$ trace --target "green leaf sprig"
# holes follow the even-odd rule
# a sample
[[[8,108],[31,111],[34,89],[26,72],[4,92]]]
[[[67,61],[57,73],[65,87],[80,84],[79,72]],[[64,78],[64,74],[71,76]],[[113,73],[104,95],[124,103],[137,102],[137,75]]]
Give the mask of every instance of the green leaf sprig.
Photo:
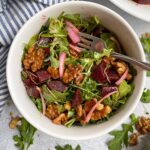
[[[36,129],[37,128],[35,128],[30,124],[23,118],[21,120],[21,125],[19,125],[17,126],[19,133],[19,135],[15,135],[13,136],[13,140],[16,142],[15,145],[17,147],[21,150],[28,150],[28,149],[31,144],[33,144],[33,137],[35,133]]]
[[[69,144],[65,145],[64,147],[62,147],[59,145],[58,145],[54,148],[57,150],[82,150],[81,149],[80,145],[77,145],[75,149],[72,149],[74,148],[70,145]]]
[[[143,33],[140,39],[143,46],[145,52],[148,54],[150,53],[150,33],[145,33],[144,35]]]
[[[111,150],[122,150],[122,147],[125,146],[127,147],[128,145],[128,134],[133,132],[133,128],[137,121],[138,121],[137,117],[133,114],[130,116],[131,122],[130,124],[123,124],[122,126],[122,130],[116,130],[109,133],[113,136],[115,137],[110,141],[108,143],[108,149]]]
[[[141,99],[142,102],[145,103],[150,103],[150,89],[145,89],[143,92]]]

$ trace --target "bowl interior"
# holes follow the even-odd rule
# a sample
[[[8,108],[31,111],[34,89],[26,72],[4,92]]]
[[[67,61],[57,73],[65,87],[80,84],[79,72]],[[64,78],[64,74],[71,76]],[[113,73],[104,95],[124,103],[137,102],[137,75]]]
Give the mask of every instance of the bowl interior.
[[[77,140],[86,139],[102,135],[112,130],[124,120],[132,112],[136,105],[138,101],[140,96],[141,96],[144,85],[144,72],[137,67],[138,74],[134,81],[135,89],[132,95],[129,99],[126,105],[120,109],[117,113],[106,122],[101,124],[82,127],[75,127],[67,128],[63,126],[59,126],[54,124],[40,113],[32,102],[27,95],[23,84],[21,80],[20,72],[21,70],[21,58],[23,53],[24,43],[27,43],[32,35],[36,34],[44,23],[50,17],[56,17],[63,11],[70,13],[79,13],[85,16],[92,16],[97,15],[101,20],[103,25],[113,32],[117,35],[126,51],[129,56],[133,56],[141,60],[145,58],[139,41],[133,30],[130,27],[120,16],[108,9],[100,5],[88,2],[66,2],[68,3],[63,3],[55,5],[45,9],[30,19],[22,28],[18,33],[11,47],[8,58],[7,67],[7,78],[9,90],[13,100],[15,104],[23,116],[34,126],[38,129],[48,134],[59,138]],[[44,21],[42,15],[47,16]]]

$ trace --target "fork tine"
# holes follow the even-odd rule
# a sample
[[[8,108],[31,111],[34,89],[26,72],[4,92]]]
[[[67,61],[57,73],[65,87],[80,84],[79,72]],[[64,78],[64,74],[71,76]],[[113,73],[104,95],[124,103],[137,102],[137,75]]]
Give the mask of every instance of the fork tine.
[[[77,45],[82,48],[84,48],[90,50],[91,48],[91,47],[82,43],[78,43]]]
[[[81,32],[79,32],[80,37],[82,37],[93,41],[94,40],[99,40],[99,38],[89,34]]]
[[[93,40],[93,36],[92,35],[81,32],[79,32],[79,34],[80,36],[85,38],[88,39]]]
[[[92,44],[92,41],[90,41],[84,38],[80,37],[81,42],[89,46]]]

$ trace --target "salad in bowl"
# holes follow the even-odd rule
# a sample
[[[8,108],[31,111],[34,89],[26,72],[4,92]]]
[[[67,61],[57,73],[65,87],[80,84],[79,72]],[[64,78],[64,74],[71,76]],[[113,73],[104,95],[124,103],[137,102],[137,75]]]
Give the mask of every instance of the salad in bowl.
[[[116,35],[103,26],[97,16],[83,18],[80,14],[68,14],[63,12],[56,18],[50,17],[47,22],[43,25],[38,33],[31,38],[24,48],[22,58],[22,64],[21,77],[28,95],[40,112],[51,120],[54,124],[63,125],[70,127],[73,125],[81,125],[101,123],[107,120],[127,102],[134,89],[133,81],[137,71],[129,64],[110,55],[113,50],[123,54],[125,52]],[[100,38],[103,42],[103,43],[98,51],[90,51],[86,49],[80,48],[77,45],[81,40],[78,32],[88,33]]]

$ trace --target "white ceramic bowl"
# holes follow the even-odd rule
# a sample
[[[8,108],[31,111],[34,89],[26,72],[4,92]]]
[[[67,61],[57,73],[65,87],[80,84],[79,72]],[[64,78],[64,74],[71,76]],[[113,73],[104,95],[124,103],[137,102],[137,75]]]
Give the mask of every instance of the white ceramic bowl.
[[[132,56],[140,60],[144,60],[144,55],[142,47],[138,38],[136,34],[127,22],[121,17],[117,14],[111,10],[103,6],[89,2],[77,1],[75,2],[67,2],[55,5],[47,8],[38,13],[29,20],[20,30],[12,43],[8,57],[7,66],[7,80],[10,93],[15,104],[18,109],[23,116],[34,126],[38,129],[52,136],[64,139],[76,140],[80,140],[87,139],[95,137],[100,136],[107,133],[115,128],[119,125],[128,117],[130,113],[132,113],[140,98],[144,87],[145,76],[145,72],[138,68],[137,69],[138,73],[134,81],[135,87],[133,94],[130,97],[127,103],[112,117],[106,122],[101,124],[90,125],[85,127],[75,127],[67,128],[63,126],[53,124],[49,119],[44,116],[38,111],[36,107],[29,98],[26,93],[26,91],[20,76],[21,66],[21,58],[23,53],[24,43],[27,43],[31,36],[37,33],[45,21],[42,16],[46,16],[46,19],[50,17],[56,17],[63,11],[70,13],[79,13],[85,16],[91,16],[95,15],[99,17],[102,21],[103,25],[112,31],[117,35],[129,56]]]
[[[150,22],[150,5],[146,5],[138,4],[131,0],[110,0],[110,1],[123,10],[132,15],[140,19],[145,21]]]

